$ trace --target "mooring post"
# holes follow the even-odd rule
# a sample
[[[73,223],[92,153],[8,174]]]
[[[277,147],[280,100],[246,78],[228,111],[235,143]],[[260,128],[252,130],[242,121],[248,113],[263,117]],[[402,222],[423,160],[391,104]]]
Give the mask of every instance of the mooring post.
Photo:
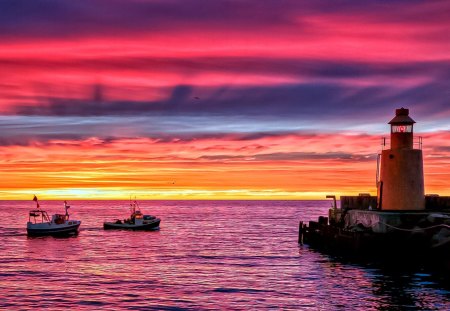
[[[298,238],[298,242],[299,244],[303,245],[303,221],[300,221],[299,223]]]

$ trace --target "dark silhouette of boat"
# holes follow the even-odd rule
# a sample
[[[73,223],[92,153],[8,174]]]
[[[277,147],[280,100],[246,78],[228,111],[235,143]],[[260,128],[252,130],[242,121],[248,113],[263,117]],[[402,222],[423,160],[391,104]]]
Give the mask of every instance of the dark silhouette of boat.
[[[134,230],[158,230],[160,225],[161,219],[151,215],[145,215],[141,213],[138,203],[135,201],[130,204],[131,214],[130,218],[122,220],[118,219],[112,222],[104,222],[104,230],[111,229]]]
[[[70,220],[68,210],[69,206],[65,200],[64,204],[65,210],[65,214],[55,214],[50,218],[46,211],[40,209],[39,203],[37,203],[37,208],[29,212],[29,220],[27,223],[27,236],[45,236],[49,235],[54,236],[77,235],[78,231],[81,221],[75,220]],[[37,202],[36,195],[33,200]]]

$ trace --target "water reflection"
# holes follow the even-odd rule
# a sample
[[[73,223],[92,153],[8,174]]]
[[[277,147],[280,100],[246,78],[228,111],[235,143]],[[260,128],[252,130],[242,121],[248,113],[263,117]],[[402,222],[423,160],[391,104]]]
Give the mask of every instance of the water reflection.
[[[24,233],[28,207],[27,202],[0,202],[0,228],[3,250],[0,254],[0,309],[73,308],[80,310],[105,309],[231,309],[237,310],[260,309],[309,310],[393,310],[413,309],[448,310],[449,292],[434,276],[423,270],[398,268],[353,263],[315,251],[306,246],[300,247],[296,242],[298,219],[314,219],[326,211],[330,202],[288,202],[193,201],[142,202],[143,211],[162,217],[161,230],[153,232],[104,231],[101,226],[103,220],[122,216],[127,213],[127,202],[72,202],[72,215],[82,221],[79,236],[62,239],[47,237],[29,239]],[[60,202],[43,202],[49,212],[60,210]]]
[[[443,282],[446,278],[431,273],[421,266],[404,264],[380,262],[375,262],[363,264],[351,261],[345,258],[332,256],[307,247],[300,247],[301,255],[314,253],[316,258],[317,270],[321,271],[319,279],[327,281],[317,287],[325,294],[319,296],[326,301],[321,304],[326,310],[352,307],[356,309],[373,310],[448,310],[450,306],[450,287]],[[341,293],[340,299],[338,293],[333,293],[334,289]],[[333,302],[327,303],[327,298]]]

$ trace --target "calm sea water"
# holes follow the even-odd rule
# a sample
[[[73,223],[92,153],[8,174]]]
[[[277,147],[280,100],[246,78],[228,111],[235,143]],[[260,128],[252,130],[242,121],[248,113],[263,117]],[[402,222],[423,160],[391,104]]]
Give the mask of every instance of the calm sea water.
[[[315,219],[320,215],[325,215],[330,203],[325,201],[144,201],[140,203],[142,211],[162,218],[161,230],[153,232],[107,231],[102,230],[102,221],[128,217],[128,201],[71,201],[71,218],[82,220],[81,231],[77,237],[65,238],[27,238],[25,229],[28,210],[34,206],[32,201],[0,201],[0,310],[62,310],[68,308],[76,310],[243,310],[256,309],[313,310],[450,310],[450,291],[442,278],[419,267],[389,269],[375,264],[365,265],[346,262],[297,244],[298,221]],[[63,211],[62,201],[42,201],[40,206],[51,214]]]

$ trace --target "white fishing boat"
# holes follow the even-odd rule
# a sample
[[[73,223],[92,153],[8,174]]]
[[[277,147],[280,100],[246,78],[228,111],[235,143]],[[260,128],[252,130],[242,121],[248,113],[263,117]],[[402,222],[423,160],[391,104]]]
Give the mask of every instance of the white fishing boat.
[[[160,225],[161,219],[151,215],[145,215],[141,213],[139,206],[136,200],[130,204],[131,215],[130,218],[122,220],[117,219],[112,222],[104,222],[104,229],[114,229],[137,230],[158,230]]]
[[[50,235],[54,236],[69,235],[73,235],[77,234],[81,221],[75,220],[71,220],[69,216],[68,209],[71,207],[64,200],[65,214],[55,214],[50,218],[47,213],[47,212],[41,209],[37,200],[36,195],[33,200],[37,202],[37,208],[29,212],[29,220],[27,223],[27,232],[28,236],[41,236]]]

